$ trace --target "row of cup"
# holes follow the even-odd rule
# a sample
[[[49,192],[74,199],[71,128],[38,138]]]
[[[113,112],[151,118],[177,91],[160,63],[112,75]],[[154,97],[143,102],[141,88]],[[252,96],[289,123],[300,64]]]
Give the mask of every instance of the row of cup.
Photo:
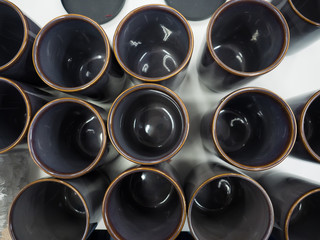
[[[190,231],[195,239],[200,240],[218,239],[222,238],[228,240],[238,239],[255,240],[259,239],[268,240],[274,226],[273,236],[277,239],[312,239],[320,233],[317,224],[319,212],[320,185],[282,173],[268,173],[264,175],[257,181],[229,167],[225,164],[216,162],[200,164],[191,170],[184,185],[184,192],[175,171],[169,163],[163,163],[153,166],[143,166],[131,168],[118,175],[108,187],[109,179],[100,169],[79,178],[66,180],[60,180],[52,178],[38,180],[24,187],[14,200],[9,213],[9,227],[12,238],[19,240],[31,239],[35,240],[46,239],[86,239],[94,229],[102,216],[108,231],[114,239],[128,239],[133,240],[152,239],[159,240],[176,238],[181,230],[187,217]]]

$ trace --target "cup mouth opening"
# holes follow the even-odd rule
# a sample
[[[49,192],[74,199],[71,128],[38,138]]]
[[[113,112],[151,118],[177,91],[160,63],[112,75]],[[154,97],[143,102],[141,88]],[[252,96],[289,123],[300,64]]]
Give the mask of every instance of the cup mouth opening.
[[[2,148],[0,148],[0,154],[4,153],[10,150],[20,143],[27,133],[31,120],[31,107],[29,99],[27,95],[21,87],[16,83],[6,78],[0,77],[0,83],[3,82],[7,84],[11,87],[15,88],[22,98],[25,104],[25,108],[26,116],[25,123],[23,129],[20,134],[15,140],[15,141],[10,144],[9,146]]]
[[[221,100],[216,109],[212,120],[211,135],[212,133],[213,142],[216,148],[219,153],[226,161],[232,165],[244,170],[252,171],[256,171],[267,170],[276,166],[282,162],[289,154],[293,148],[295,141],[297,133],[297,127],[295,118],[294,114],[289,106],[281,97],[270,91],[266,89],[262,88],[255,87],[255,88],[248,87],[239,89],[231,93]],[[282,109],[286,112],[286,115],[290,124],[289,128],[290,132],[289,138],[285,147],[281,154],[267,164],[261,165],[254,165],[256,166],[242,164],[237,161],[233,159],[225,152],[220,144],[216,131],[219,114],[224,107],[228,102],[232,100],[236,97],[248,93],[255,93],[264,95],[264,96],[272,98],[274,101],[281,105]]]
[[[262,75],[272,70],[278,66],[284,58],[287,52],[289,47],[290,37],[289,27],[284,17],[280,11],[270,3],[266,1],[260,0],[234,0],[232,1],[228,1],[220,6],[214,13],[210,19],[207,29],[206,44],[211,56],[219,66],[229,73],[242,77],[253,77]],[[255,71],[241,71],[234,69],[230,67],[221,60],[218,56],[214,48],[212,41],[212,35],[213,27],[216,21],[220,16],[220,14],[232,7],[236,7],[237,4],[241,4],[243,3],[250,3],[263,6],[270,11],[281,25],[282,25],[283,41],[282,47],[276,59],[268,66],[262,69]]]
[[[163,86],[155,84],[141,84],[132,87],[128,89],[121,93],[113,103],[109,111],[108,116],[107,128],[108,132],[109,138],[112,144],[119,153],[121,155],[128,160],[137,164],[152,165],[160,163],[166,161],[170,159],[179,152],[185,143],[189,132],[189,116],[186,108],[181,98],[175,93],[169,89]],[[128,153],[121,145],[116,138],[115,133],[114,124],[114,116],[120,103],[128,96],[137,91],[149,90],[147,89],[155,90],[159,91],[171,97],[177,104],[181,111],[184,124],[184,129],[182,129],[180,136],[181,141],[173,148],[164,156],[154,157],[150,160],[145,160],[141,158],[133,156],[133,155]]]
[[[318,22],[319,21],[315,21],[311,19],[304,15],[297,9],[292,0],[288,0],[289,3],[294,12],[304,21],[316,26],[320,27],[320,21]]]
[[[180,202],[179,207],[181,208],[181,212],[180,216],[181,216],[179,223],[176,228],[168,239],[175,239],[179,234],[182,230],[186,217],[186,206],[184,194],[182,189],[178,183],[171,177],[164,172],[155,168],[151,167],[143,166],[138,167],[127,170],[119,175],[112,181],[107,190],[104,197],[102,205],[102,212],[104,223],[111,236],[116,239],[123,239],[121,235],[113,225],[109,217],[108,209],[108,205],[113,191],[120,182],[125,178],[133,174],[143,172],[151,172],[157,174],[161,176],[170,182],[178,196]]]
[[[44,172],[54,177],[65,179],[77,178],[89,172],[95,168],[98,164],[102,157],[105,151],[107,143],[107,132],[104,121],[102,117],[98,111],[92,106],[88,103],[82,100],[73,98],[61,98],[52,101],[46,104],[41,108],[38,111],[35,115],[30,124],[29,131],[27,139],[28,144],[28,148],[31,156],[36,165],[41,168]],[[65,103],[70,103],[84,108],[89,111],[91,111],[98,120],[102,131],[102,142],[98,152],[95,157],[88,165],[81,170],[72,172],[62,172],[55,169],[42,161],[42,159],[38,156],[37,152],[34,148],[34,140],[33,133],[38,121],[49,111],[53,108],[60,104],[64,104]]]
[[[82,91],[92,86],[98,82],[106,71],[110,64],[111,52],[110,44],[107,36],[105,32],[101,26],[93,20],[85,16],[78,14],[67,14],[55,18],[47,23],[39,32],[36,37],[33,45],[32,56],[33,62],[37,73],[44,83],[50,87],[56,90],[69,93]],[[100,35],[104,42],[105,50],[105,60],[99,72],[93,79],[86,83],[78,86],[72,87],[67,87],[57,83],[48,77],[42,69],[39,57],[39,49],[41,46],[43,39],[50,30],[54,27],[62,23],[70,21],[75,21],[73,20],[88,24],[101,34]]]
[[[117,27],[114,35],[113,42],[113,47],[116,59],[124,71],[131,76],[144,82],[150,82],[155,83],[163,81],[175,76],[183,70],[188,64],[191,58],[194,46],[193,32],[190,25],[186,19],[183,15],[173,8],[166,5],[158,4],[149,4],[137,8],[128,13],[121,21]],[[186,56],[182,62],[175,70],[168,74],[164,76],[158,77],[147,77],[140,74],[136,73],[129,68],[122,59],[119,52],[118,45],[118,41],[120,32],[124,25],[139,12],[147,11],[150,10],[156,10],[166,12],[172,15],[183,24],[186,32],[187,32],[189,41],[188,50]]]
[[[15,205],[21,196],[32,187],[38,184],[45,183],[55,183],[60,184],[64,186],[73,191],[81,201],[83,205],[85,212],[86,218],[85,229],[82,236],[82,240],[86,239],[89,233],[90,222],[90,218],[91,218],[88,206],[83,196],[82,195],[75,187],[68,183],[64,181],[59,179],[49,178],[43,178],[45,179],[40,179],[30,183],[23,188],[17,195],[14,199],[10,207],[8,214],[8,225],[10,235],[12,239],[16,239],[16,237],[14,231],[13,222],[12,224],[13,213]]]
[[[2,65],[0,65],[0,71],[4,71],[18,61],[26,49],[27,45],[28,37],[28,24],[26,18],[23,14],[21,10],[14,4],[6,0],[2,0],[0,3],[0,8],[2,4],[3,5],[7,6],[17,13],[17,15],[20,19],[23,29],[23,38],[19,49],[12,59],[6,63]]]

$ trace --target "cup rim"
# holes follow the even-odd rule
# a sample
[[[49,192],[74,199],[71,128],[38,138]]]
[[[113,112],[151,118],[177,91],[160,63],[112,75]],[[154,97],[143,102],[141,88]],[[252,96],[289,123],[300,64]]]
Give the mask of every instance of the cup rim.
[[[50,178],[42,178],[44,179],[39,179],[30,183],[23,187],[15,197],[10,207],[8,214],[8,218],[9,232],[12,239],[16,239],[13,229],[12,224],[12,215],[14,206],[21,195],[27,190],[34,185],[41,183],[49,182],[58,183],[63,185],[69,188],[75,192],[82,202],[85,209],[86,215],[86,227],[84,232],[82,236],[82,240],[86,239],[89,233],[90,218],[90,214],[88,206],[83,196],[76,187],[72,186],[71,184],[60,179]]]
[[[249,182],[259,189],[260,191],[264,196],[266,201],[269,208],[270,217],[269,226],[265,234],[265,238],[262,240],[267,240],[272,231],[274,223],[274,211],[272,203],[266,191],[265,190],[258,182],[251,178],[243,174],[230,172],[231,173],[224,173],[216,175],[207,179],[198,186],[194,192],[193,192],[188,204],[188,209],[187,216],[188,224],[190,231],[190,232],[195,239],[199,239],[196,234],[193,228],[192,222],[191,215],[192,206],[194,202],[194,200],[197,195],[202,189],[205,186],[209,183],[215,180],[226,177],[235,177],[243,179]]]
[[[320,188],[318,187],[314,189],[308,191],[302,195],[296,200],[295,201],[291,206],[288,213],[287,214],[285,218],[285,222],[284,231],[285,239],[288,240],[289,240],[289,230],[290,220],[292,216],[294,210],[298,204],[306,198],[315,193],[319,193],[320,192]]]
[[[114,34],[113,43],[113,47],[116,58],[119,64],[125,71],[128,74],[132,77],[140,80],[144,82],[151,82],[155,83],[163,81],[175,76],[183,70],[188,64],[191,58],[194,47],[194,39],[192,29],[188,21],[183,15],[173,8],[169,6],[161,4],[148,4],[137,8],[128,13],[120,22],[117,27]],[[175,16],[183,24],[188,35],[189,45],[187,54],[183,61],[178,68],[169,74],[164,76],[158,77],[146,77],[142,75],[136,73],[128,68],[122,60],[118,50],[118,40],[119,34],[124,24],[133,17],[134,17],[136,13],[142,12],[146,10],[150,10],[151,9],[165,11]]]
[[[26,110],[26,115],[25,124],[23,129],[21,133],[17,139],[12,143],[8,146],[2,149],[0,149],[0,154],[4,153],[10,150],[20,143],[27,133],[31,120],[31,106],[30,101],[27,95],[23,89],[19,84],[9,79],[4,77],[0,77],[0,83],[1,81],[5,82],[13,87],[19,92],[23,99],[25,104]]]
[[[282,162],[289,154],[294,146],[297,134],[297,126],[295,117],[293,112],[289,105],[279,96],[273,92],[264,88],[256,87],[248,87],[244,88],[241,88],[231,93],[222,99],[218,104],[217,108],[215,109],[211,125],[211,133],[214,145],[218,151],[218,152],[223,158],[225,160],[229,163],[241,169],[251,171],[257,171],[266,170],[274,167]],[[218,137],[216,133],[216,128],[217,120],[219,116],[219,113],[222,109],[229,101],[242,94],[246,94],[247,93],[259,93],[271,98],[281,105],[286,112],[287,117],[290,122],[290,138],[284,151],[275,159],[269,163],[264,165],[253,166],[241,164],[234,160],[226,154],[222,148],[219,143]]]
[[[298,124],[298,129],[299,135],[305,148],[310,155],[317,161],[320,162],[320,157],[311,147],[306,138],[304,128],[305,118],[306,114],[309,109],[309,108],[316,99],[319,98],[320,94],[320,91],[318,91],[312,95],[304,105],[302,110],[300,118]]]
[[[3,71],[7,69],[19,60],[22,56],[22,55],[26,50],[29,37],[28,32],[29,27],[26,18],[22,12],[16,5],[9,1],[5,0],[1,0],[0,3],[8,6],[16,12],[19,16],[23,26],[23,38],[22,43],[18,51],[13,58],[3,65],[0,66],[0,71]]]
[[[105,225],[111,236],[116,239],[123,239],[117,231],[112,225],[112,224],[109,220],[108,215],[107,204],[110,198],[111,192],[120,181],[127,176],[131,175],[132,173],[143,172],[147,171],[159,174],[166,178],[174,187],[177,192],[178,193],[181,207],[181,218],[177,228],[173,233],[168,239],[172,240],[176,238],[182,230],[186,217],[186,206],[185,197],[182,189],[178,182],[172,177],[168,174],[161,170],[155,168],[151,166],[137,166],[139,167],[134,167],[127,170],[118,175],[110,184],[104,196],[102,206],[102,214]]]
[[[303,15],[295,6],[292,1],[293,0],[288,0],[288,1],[290,5],[290,6],[293,10],[302,20],[311,24],[319,27],[320,26],[320,22],[317,22],[310,19]]]
[[[110,64],[111,52],[110,44],[107,36],[104,30],[98,23],[91,19],[83,15],[77,14],[66,14],[57,17],[49,21],[38,33],[36,37],[33,45],[32,54],[32,58],[35,69],[37,73],[44,83],[56,90],[64,92],[71,93],[78,92],[87,89],[95,84],[100,80]],[[43,37],[46,33],[48,31],[53,27],[60,23],[66,21],[70,20],[77,20],[82,21],[88,23],[98,31],[103,39],[105,47],[105,51],[106,55],[105,61],[101,69],[97,75],[90,81],[85,84],[74,87],[65,87],[53,82],[42,70],[39,62],[38,49]]]
[[[46,173],[53,177],[57,177],[63,179],[70,179],[79,177],[89,172],[95,168],[98,164],[102,158],[106,148],[107,142],[107,132],[105,124],[103,119],[100,113],[90,104],[80,99],[68,97],[69,98],[60,98],[49,102],[39,109],[33,118],[30,124],[29,129],[27,140],[29,152],[34,163]],[[102,144],[98,153],[94,160],[86,167],[82,170],[68,173],[63,173],[56,170],[43,163],[41,159],[37,155],[33,148],[33,130],[39,118],[44,114],[51,108],[55,106],[64,103],[73,103],[78,104],[84,107],[92,112],[96,116],[100,123],[102,129],[102,133],[103,139]]]
[[[242,77],[250,77],[259,76],[264,74],[272,70],[278,66],[282,62],[287,52],[289,47],[290,37],[290,32],[289,27],[285,18],[281,12],[269,2],[262,0],[231,0],[221,5],[215,12],[210,19],[207,29],[206,44],[211,56],[218,65],[222,68],[229,73]],[[281,51],[276,59],[267,67],[263,69],[256,71],[251,72],[247,72],[236,70],[230,67],[221,60],[220,59],[215,52],[212,42],[212,38],[211,34],[213,26],[220,14],[222,12],[230,7],[240,3],[249,3],[260,4],[269,9],[274,15],[282,25],[283,32],[284,38]]]

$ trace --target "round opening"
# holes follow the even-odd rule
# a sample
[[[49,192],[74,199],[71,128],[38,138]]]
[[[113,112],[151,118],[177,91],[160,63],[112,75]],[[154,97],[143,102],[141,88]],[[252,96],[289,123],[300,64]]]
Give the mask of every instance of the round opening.
[[[70,187],[57,181],[48,181],[37,182],[31,185],[22,191],[14,201],[11,209],[9,223],[11,232],[16,239],[32,239],[36,240],[47,239],[52,239],[53,235],[57,239],[83,239],[87,231],[87,208],[78,193]]]
[[[98,161],[105,144],[106,139],[104,126],[99,117],[94,111],[87,106],[76,101],[62,99],[57,102],[52,102],[48,104],[38,112],[31,124],[28,138],[30,151],[35,161],[48,173],[55,176],[68,176],[74,174],[84,174],[92,165]]]
[[[273,226],[273,216],[271,203],[266,194],[257,184],[243,177],[235,176],[227,176],[210,180],[196,192],[189,209],[189,221],[190,229],[197,239],[244,239],[248,240],[265,239],[270,233]]]
[[[283,17],[272,5],[263,1],[235,1],[233,2],[228,2],[215,12],[211,21],[209,29],[208,42],[210,51],[220,64],[229,71],[240,74],[247,73],[254,73],[256,74],[270,70],[280,62],[286,51],[289,39],[287,26]]]
[[[304,17],[314,22],[318,25],[320,25],[320,13],[319,15],[320,10],[320,6],[319,1],[313,0],[289,0],[295,9],[299,13]]]
[[[181,195],[174,184],[167,178],[163,175],[157,172],[148,170],[130,172],[120,178],[110,186],[109,192],[107,192],[105,202],[105,211],[104,216],[107,223],[107,226],[111,233],[121,239],[130,239],[134,240],[147,239],[152,239],[159,240],[172,238],[179,231],[182,226],[184,208],[182,204],[183,200]]]
[[[174,11],[166,7],[151,6],[136,10],[127,16],[118,29],[114,39],[115,45],[114,49],[120,63],[128,73],[143,80],[156,80],[160,78],[166,78],[180,71],[186,64],[191,54],[192,48],[191,31],[184,18]]]
[[[10,5],[6,2],[0,2],[0,19],[1,25],[0,30],[1,34],[0,41],[0,69],[4,67],[12,61],[13,61],[16,56],[18,56],[19,52],[22,48],[24,41],[26,37],[25,24],[23,17],[19,14],[18,9]]]
[[[214,141],[222,155],[226,157],[228,161],[241,167],[247,167],[251,168],[260,167],[268,167],[280,162],[290,151],[292,147],[294,139],[294,120],[288,106],[279,98],[271,93],[257,90],[252,91],[236,92],[232,94],[220,105],[216,111],[213,122],[213,129]]]
[[[106,37],[98,25],[91,20],[84,17],[76,17],[71,15],[62,17],[54,20],[44,27],[40,32],[36,40],[35,47],[35,54],[34,58],[36,67],[43,80],[49,85],[60,90],[69,90],[73,88],[78,89],[88,86],[95,81],[106,67],[108,59],[108,43]]]
[[[21,89],[20,89],[14,84],[9,81],[4,79],[0,79],[0,115],[1,113],[0,122],[0,131],[2,136],[5,136],[0,139],[0,152],[3,152],[9,149],[19,142],[19,141],[25,133],[27,129],[30,119],[30,113],[28,109],[28,105]]]
[[[111,138],[115,144],[117,149],[126,157],[130,160],[136,161],[141,163],[152,164],[156,162],[165,160],[172,156],[180,149],[186,138],[188,130],[187,115],[182,105],[167,93],[155,88],[141,88],[139,89],[134,89],[122,95],[116,105],[111,108],[109,121],[111,132]]]

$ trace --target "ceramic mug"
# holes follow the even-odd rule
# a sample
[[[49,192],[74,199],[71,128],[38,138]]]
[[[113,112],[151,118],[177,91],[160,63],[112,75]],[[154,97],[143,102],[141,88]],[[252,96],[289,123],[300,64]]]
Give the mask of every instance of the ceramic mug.
[[[50,102],[41,108],[34,117],[30,125],[28,136],[29,151],[34,161],[43,171],[52,176],[60,178],[75,178],[83,175],[91,171],[95,168],[114,159],[118,156],[117,152],[108,141],[105,123],[108,114],[105,110],[81,100],[73,98],[61,98]]]
[[[107,102],[112,102],[123,89],[125,85],[125,75],[115,59],[106,34],[101,26],[90,18],[80,15],[70,14],[55,18],[45,25],[38,34],[35,40],[33,50],[33,59],[36,70],[43,81],[50,87],[63,92],[89,98],[96,101]]]
[[[216,153],[229,163],[245,170],[251,170],[255,171],[268,169],[275,166],[284,160],[293,148],[296,136],[296,123],[294,115],[288,104],[276,94],[266,89],[260,88],[242,88],[231,93],[225,97],[218,103],[216,108],[208,112],[202,117],[200,131],[204,147],[208,150]]]
[[[274,220],[273,206],[265,190],[253,179],[236,171],[225,165],[211,162],[212,163],[202,163],[192,169],[186,179],[185,187],[185,191],[188,208],[187,212],[187,216],[190,232],[196,240],[222,239],[229,240],[238,239],[255,240],[259,239],[263,240],[267,240],[272,231]]]
[[[280,64],[284,57],[288,48],[290,35],[286,21],[280,11],[271,4],[263,0],[233,0],[227,2],[215,11],[208,24],[206,39],[198,65],[199,80],[212,91],[220,92],[238,87],[258,76],[266,73],[272,70]]]
[[[152,240],[174,239],[178,236],[183,227],[186,215],[186,207],[184,195],[175,171],[167,162],[156,166],[143,166],[132,168],[123,172],[114,179],[106,192],[103,203],[103,216],[105,224],[111,236],[115,239],[145,240],[154,239]]]
[[[172,89],[176,89],[180,85],[186,74],[187,67],[191,57],[193,49],[193,34],[190,26],[185,18],[178,12],[172,8],[164,5],[145,5],[134,10],[124,17],[116,29],[113,42],[115,55],[119,63],[131,79],[136,83],[158,83],[166,86]]]

